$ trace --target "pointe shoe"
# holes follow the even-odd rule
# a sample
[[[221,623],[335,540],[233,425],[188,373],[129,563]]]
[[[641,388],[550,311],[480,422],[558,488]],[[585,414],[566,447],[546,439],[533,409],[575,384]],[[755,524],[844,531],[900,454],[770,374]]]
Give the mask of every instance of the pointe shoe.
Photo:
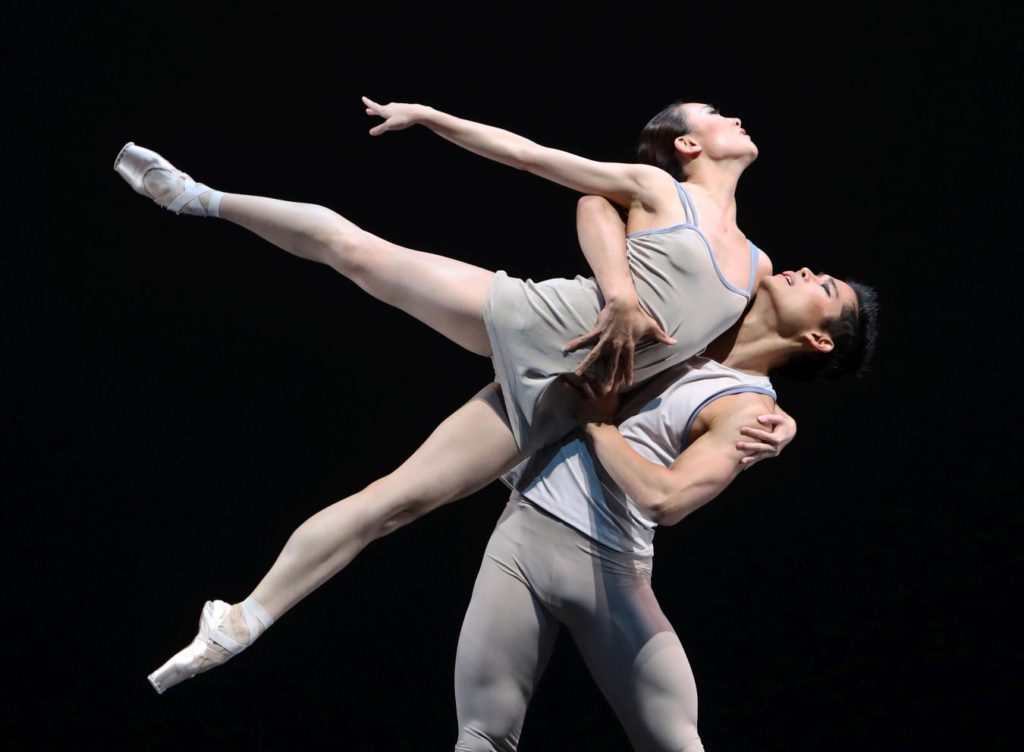
[[[161,694],[175,685],[226,662],[249,646],[274,621],[258,602],[251,597],[242,603],[242,611],[250,635],[248,643],[241,643],[223,632],[222,628],[231,611],[231,604],[218,600],[206,602],[201,615],[198,634],[188,646],[180,651],[147,677],[154,689]],[[262,631],[257,627],[262,623]]]
[[[132,142],[128,142],[117,155],[113,167],[133,188],[137,192],[150,198],[159,205],[179,215],[185,207],[198,216],[219,217],[219,205],[222,194],[201,183],[197,183],[187,174],[176,168],[156,152],[136,145]],[[146,186],[146,175],[155,170],[164,171],[165,175],[159,176],[166,185],[166,189],[158,191],[158,196],[151,193]],[[208,202],[208,207],[204,207],[198,197],[208,192],[212,192]]]

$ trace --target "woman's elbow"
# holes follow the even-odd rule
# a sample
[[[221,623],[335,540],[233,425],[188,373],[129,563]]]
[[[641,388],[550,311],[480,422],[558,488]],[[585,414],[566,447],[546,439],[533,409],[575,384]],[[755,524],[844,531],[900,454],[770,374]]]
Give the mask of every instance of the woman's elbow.
[[[533,142],[514,144],[510,150],[510,155],[513,166],[518,169],[536,174],[541,174],[548,161],[545,157],[545,148]]]

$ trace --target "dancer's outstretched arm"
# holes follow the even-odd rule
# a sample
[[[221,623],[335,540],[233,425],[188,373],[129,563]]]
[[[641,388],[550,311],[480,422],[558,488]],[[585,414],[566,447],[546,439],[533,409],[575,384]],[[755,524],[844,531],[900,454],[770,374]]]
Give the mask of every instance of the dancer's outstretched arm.
[[[444,138],[474,153],[521,170],[527,171],[583,193],[604,196],[627,208],[638,206],[651,213],[678,205],[674,178],[659,168],[643,164],[602,162],[589,159],[564,151],[546,147],[506,130],[456,117],[424,105],[400,103],[379,104],[365,97],[366,113],[386,119],[370,130],[371,136],[422,124]]]

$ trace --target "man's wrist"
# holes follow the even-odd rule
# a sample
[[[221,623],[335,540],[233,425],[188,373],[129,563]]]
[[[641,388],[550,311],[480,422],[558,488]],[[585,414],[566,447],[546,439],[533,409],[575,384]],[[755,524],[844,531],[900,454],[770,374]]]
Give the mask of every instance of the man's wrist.
[[[583,425],[584,433],[588,436],[594,436],[602,431],[610,429],[617,430],[614,424],[611,420],[607,420],[598,418],[588,418]]]
[[[610,293],[605,295],[605,306],[623,311],[635,309],[639,309],[639,302],[634,289],[629,289]]]

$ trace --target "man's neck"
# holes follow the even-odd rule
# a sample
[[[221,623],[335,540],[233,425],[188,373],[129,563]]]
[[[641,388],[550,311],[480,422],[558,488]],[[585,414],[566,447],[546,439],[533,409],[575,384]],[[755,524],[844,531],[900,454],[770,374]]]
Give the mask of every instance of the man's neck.
[[[718,361],[726,366],[736,370],[757,375],[767,376],[770,370],[786,362],[793,349],[793,343],[779,336],[756,305],[752,306],[736,324],[707,346],[702,356]]]

